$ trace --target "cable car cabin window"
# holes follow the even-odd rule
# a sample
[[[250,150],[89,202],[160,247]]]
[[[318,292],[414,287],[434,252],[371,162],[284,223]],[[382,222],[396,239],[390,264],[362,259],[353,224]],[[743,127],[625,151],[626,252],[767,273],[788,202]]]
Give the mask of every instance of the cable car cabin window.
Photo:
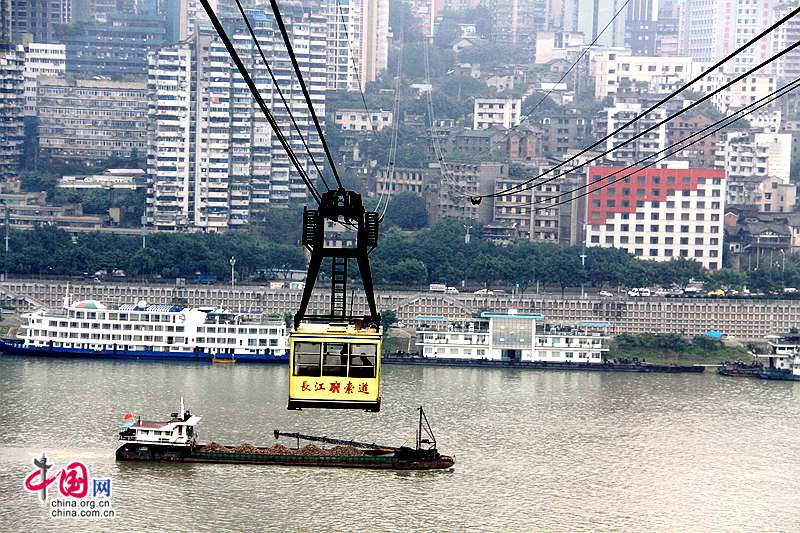
[[[349,376],[356,378],[375,378],[376,360],[376,344],[351,344],[350,371]]]
[[[347,377],[348,344],[340,343],[324,343],[322,376],[338,376]]]
[[[294,346],[294,376],[320,376],[320,365],[321,343],[297,342]]]

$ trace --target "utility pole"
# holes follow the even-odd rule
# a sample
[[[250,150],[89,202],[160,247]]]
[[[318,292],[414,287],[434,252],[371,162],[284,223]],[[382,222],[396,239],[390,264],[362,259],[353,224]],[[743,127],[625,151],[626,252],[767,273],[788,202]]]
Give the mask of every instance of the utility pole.
[[[232,290],[234,287],[234,266],[236,262],[236,258],[232,256],[229,261],[229,262],[231,266],[231,284]]]

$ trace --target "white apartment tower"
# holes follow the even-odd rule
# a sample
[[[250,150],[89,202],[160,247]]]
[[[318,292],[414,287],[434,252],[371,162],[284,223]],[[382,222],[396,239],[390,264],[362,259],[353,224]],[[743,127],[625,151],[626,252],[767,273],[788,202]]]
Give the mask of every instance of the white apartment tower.
[[[29,43],[26,48],[25,63],[25,81],[24,85],[25,99],[24,116],[36,116],[37,86],[37,79],[39,75],[54,76],[64,75],[66,59],[65,45],[61,44]]]
[[[162,230],[219,231],[248,224],[254,210],[309,199],[306,186],[275,135],[215,31],[201,28],[198,34],[184,42],[149,55],[152,127],[148,161],[149,194],[148,201],[148,222]],[[237,27],[231,37],[241,59],[257,86],[261,96],[311,179],[315,180],[318,174],[316,166],[324,163],[324,152],[280,34],[271,15],[250,10],[258,40],[312,155],[308,154],[252,39]],[[325,62],[325,20],[299,10],[292,10],[283,17],[317,116],[324,120]]]
[[[714,63],[726,57],[773,23],[773,0],[683,0],[681,12],[679,44],[681,48],[681,53],[698,61]],[[745,72],[773,55],[773,41],[767,38],[730,59],[723,67],[725,74],[735,74]],[[765,69],[762,74],[769,74],[772,69]]]
[[[18,179],[18,172],[24,136],[24,125],[22,116],[24,99],[24,64],[25,52],[23,46],[4,43],[0,43],[0,82],[2,86],[0,93],[0,181],[10,181]]]
[[[389,26],[389,0],[324,0],[322,8],[327,18],[327,88],[335,90],[363,90],[366,83],[375,80],[378,72],[387,68],[388,58]]]

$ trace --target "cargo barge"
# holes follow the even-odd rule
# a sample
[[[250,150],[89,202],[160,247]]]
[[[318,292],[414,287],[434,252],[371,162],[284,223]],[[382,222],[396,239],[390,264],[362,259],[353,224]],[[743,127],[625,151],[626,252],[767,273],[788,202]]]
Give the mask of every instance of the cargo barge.
[[[558,370],[604,372],[655,373],[702,373],[705,369],[703,365],[651,364],[634,358],[611,361],[606,360],[601,363],[553,361],[534,361],[477,359],[448,357],[424,357],[417,354],[399,353],[391,354],[383,354],[381,364],[396,364],[430,366],[470,367],[487,368],[515,368],[535,370]]]
[[[204,446],[197,443],[195,425],[202,419],[184,410],[181,401],[181,413],[172,413],[171,420],[165,422],[137,421],[123,424],[118,438],[125,443],[116,450],[116,461],[148,461],[202,463],[228,463],[291,466],[307,466],[407,470],[425,470],[448,469],[454,466],[455,458],[439,454],[433,433],[421,408],[416,448],[387,446],[275,431],[275,438],[286,437],[297,439],[297,448],[289,448],[280,444],[276,444],[268,448],[244,444],[234,447],[223,446],[213,442]],[[336,445],[328,449],[310,445],[300,448],[299,440],[304,440]]]

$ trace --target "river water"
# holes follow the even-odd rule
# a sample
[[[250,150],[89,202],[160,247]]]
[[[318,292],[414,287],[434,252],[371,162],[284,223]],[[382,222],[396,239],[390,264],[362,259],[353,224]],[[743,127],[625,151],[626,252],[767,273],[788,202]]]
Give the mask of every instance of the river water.
[[[306,410],[286,411],[288,367],[29,359],[0,356],[0,531],[147,531],[462,532],[598,531],[607,532],[798,532],[800,523],[800,383],[721,377],[710,371],[697,375],[591,373],[505,369],[383,367],[382,412]],[[454,470],[441,472],[404,472],[240,465],[117,463],[114,458],[117,428],[128,411],[150,420],[162,420],[178,409],[181,395],[190,411],[204,418],[198,427],[202,443],[273,445],[272,429],[395,445],[414,440],[418,406],[424,406],[442,453],[457,456]],[[25,491],[24,482],[43,450],[56,470],[76,460],[85,464],[92,479],[111,479],[113,518],[54,518],[35,493]],[[54,483],[47,496],[60,497]]]

